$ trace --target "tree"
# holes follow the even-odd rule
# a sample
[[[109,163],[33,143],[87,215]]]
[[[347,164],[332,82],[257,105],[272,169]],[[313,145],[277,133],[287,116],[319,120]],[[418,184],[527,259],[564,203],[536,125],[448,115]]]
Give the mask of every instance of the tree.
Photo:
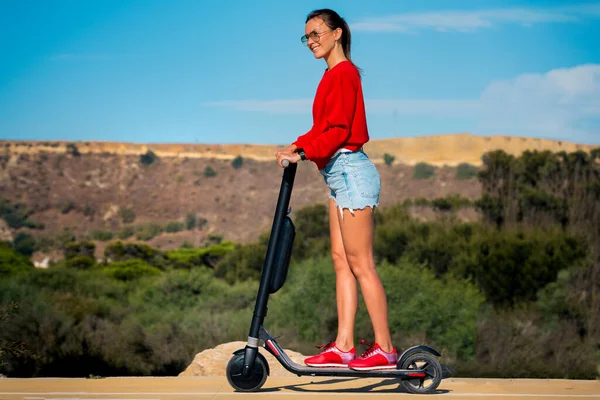
[[[387,153],[385,153],[384,156],[384,161],[387,166],[391,166],[395,159],[395,157]]]

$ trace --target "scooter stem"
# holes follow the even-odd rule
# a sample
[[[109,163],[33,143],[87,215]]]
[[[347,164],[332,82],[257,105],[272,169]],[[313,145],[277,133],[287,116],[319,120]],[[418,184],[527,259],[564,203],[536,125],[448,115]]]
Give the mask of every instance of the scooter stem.
[[[242,373],[243,377],[248,377],[251,372],[251,367],[254,363],[258,348],[260,328],[264,321],[267,311],[267,306],[270,289],[271,277],[273,273],[273,267],[277,249],[276,245],[279,241],[280,234],[282,230],[283,224],[288,211],[292,190],[297,168],[297,163],[290,163],[284,170],[275,213],[271,231],[259,289],[254,311],[245,353],[244,365]]]

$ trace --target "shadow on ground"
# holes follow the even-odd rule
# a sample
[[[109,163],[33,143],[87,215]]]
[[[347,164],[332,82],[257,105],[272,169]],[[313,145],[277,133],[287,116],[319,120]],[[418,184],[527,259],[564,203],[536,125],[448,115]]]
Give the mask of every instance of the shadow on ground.
[[[402,387],[399,379],[392,378],[383,380],[374,384],[358,387],[351,388],[335,389],[320,388],[310,389],[305,388],[305,386],[314,385],[324,385],[354,381],[365,378],[350,378],[346,379],[332,379],[321,381],[314,381],[303,383],[288,385],[271,388],[262,389],[261,392],[276,392],[284,389],[292,391],[308,393],[312,392],[319,393],[399,393],[409,394],[409,392]],[[433,394],[442,394],[449,393],[451,390],[441,390],[437,389]],[[396,386],[394,388],[380,389],[381,387],[390,386],[392,385]]]

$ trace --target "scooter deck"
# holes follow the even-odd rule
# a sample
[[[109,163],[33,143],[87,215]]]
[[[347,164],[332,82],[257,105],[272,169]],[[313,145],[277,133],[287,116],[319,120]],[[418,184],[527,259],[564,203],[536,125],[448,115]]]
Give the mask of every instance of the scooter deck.
[[[262,327],[260,336],[264,343],[264,348],[278,360],[286,370],[298,376],[308,375],[313,376],[329,376],[352,377],[366,377],[394,378],[415,379],[424,378],[428,375],[426,371],[421,369],[400,369],[398,368],[362,371],[341,367],[311,367],[294,362],[279,345],[273,337]]]

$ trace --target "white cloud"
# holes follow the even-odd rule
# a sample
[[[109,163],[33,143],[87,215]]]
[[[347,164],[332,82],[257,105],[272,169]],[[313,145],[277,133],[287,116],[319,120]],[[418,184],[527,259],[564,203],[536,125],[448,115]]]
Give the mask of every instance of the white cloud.
[[[490,134],[524,135],[549,138],[599,142],[600,137],[600,64],[588,64],[570,68],[556,69],[543,74],[524,74],[509,80],[493,81],[484,89],[478,99],[365,99],[368,114],[377,114],[416,115],[434,118],[444,117],[469,119],[476,123],[475,133]],[[310,114],[312,99],[283,99],[281,100],[235,100],[203,103],[204,105],[231,108],[235,110],[279,114]]]
[[[358,20],[350,23],[351,29],[357,31],[400,32],[411,32],[424,29],[429,29],[439,31],[449,31],[472,32],[482,28],[488,28],[498,24],[519,24],[525,26],[543,23],[571,23],[579,21],[584,18],[600,17],[600,3],[593,4],[580,4],[560,7],[538,8],[514,8],[479,10],[463,11],[437,11],[417,13],[406,13]]]
[[[482,93],[479,101],[481,110],[476,128],[478,133],[503,133],[542,136],[550,138],[562,139],[585,136],[590,137],[595,134],[600,137],[600,126],[592,121],[600,119],[600,64],[590,64],[569,68],[552,70],[544,74],[523,74],[511,80],[497,81],[490,83]]]

